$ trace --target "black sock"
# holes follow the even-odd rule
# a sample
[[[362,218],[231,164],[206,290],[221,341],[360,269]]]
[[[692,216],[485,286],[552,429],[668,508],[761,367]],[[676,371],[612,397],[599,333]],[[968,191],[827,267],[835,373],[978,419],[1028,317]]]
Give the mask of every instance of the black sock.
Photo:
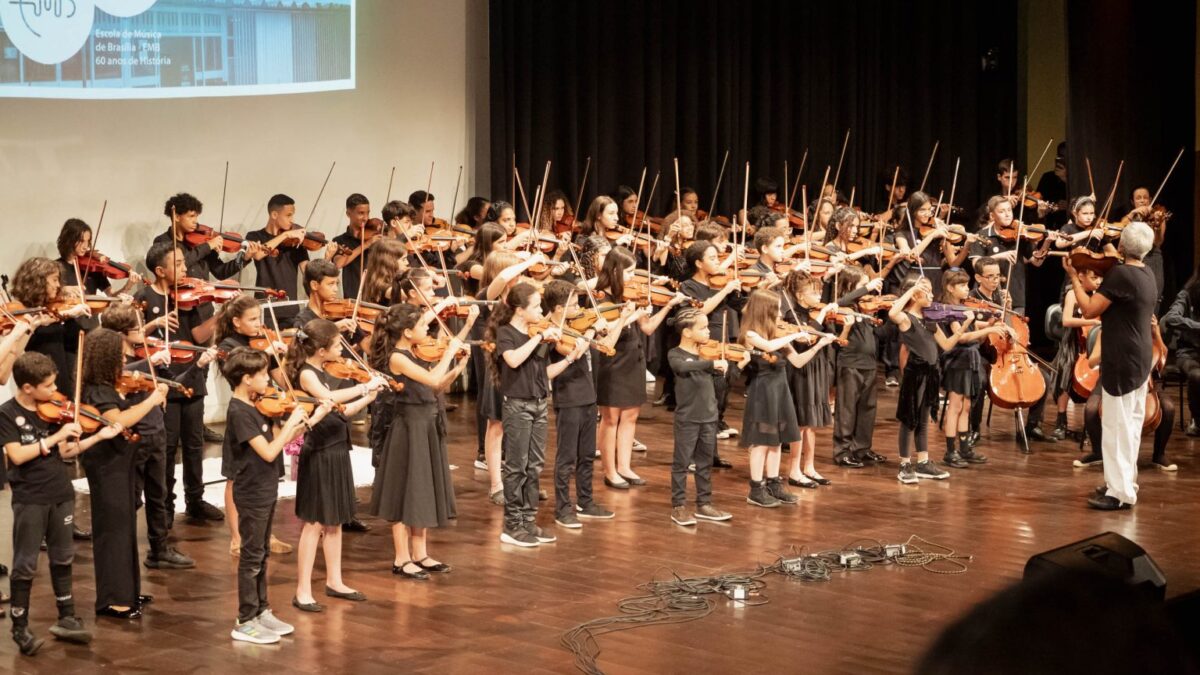
[[[1067,426],[1067,416],[1066,412],[1058,412],[1056,419],[1056,426],[1064,428]]]
[[[953,436],[946,436],[945,439],[946,447],[946,451],[947,455],[955,453],[956,449],[956,438]]]
[[[972,452],[969,447],[968,440],[969,433],[962,433],[958,435],[958,446],[960,455],[966,455]]]
[[[72,593],[72,565],[50,565],[50,572],[52,584],[55,595],[60,618],[75,616],[75,605]]]
[[[24,580],[10,579],[10,586],[11,599],[10,604],[10,614],[12,619],[14,631],[28,626],[28,613],[32,584],[32,580]]]

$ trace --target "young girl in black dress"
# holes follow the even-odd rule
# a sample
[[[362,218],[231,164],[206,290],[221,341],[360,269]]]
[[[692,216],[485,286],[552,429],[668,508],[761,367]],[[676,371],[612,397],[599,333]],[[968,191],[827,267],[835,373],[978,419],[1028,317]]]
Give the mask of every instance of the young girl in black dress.
[[[974,315],[968,311],[963,322],[956,331],[947,337],[940,326],[924,319],[924,309],[932,303],[931,283],[926,277],[910,278],[904,282],[902,294],[894,303],[887,317],[899,327],[901,344],[907,347],[909,353],[901,379],[896,416],[900,423],[899,443],[900,467],[897,479],[904,484],[916,484],[920,478],[942,480],[950,475],[928,458],[926,426],[933,413],[938,397],[940,373],[938,367],[939,349],[945,351],[953,348],[973,321]],[[915,440],[917,461],[915,469],[910,459],[910,443]]]
[[[389,429],[375,477],[369,512],[392,523],[395,554],[391,572],[409,579],[427,580],[430,572],[449,572],[450,566],[432,558],[428,555],[427,534],[429,528],[446,526],[455,510],[455,500],[447,453],[445,425],[437,410],[437,393],[447,388],[468,364],[467,352],[461,349],[461,337],[470,332],[479,310],[472,306],[465,328],[453,339],[436,365],[416,357],[413,345],[428,339],[428,325],[434,320],[433,313],[408,303],[391,306],[377,321],[370,358],[372,368],[395,375],[405,388],[393,396],[392,418],[378,420]]]
[[[348,420],[372,402],[386,382],[377,375],[367,383],[342,388],[346,382],[332,377],[322,369],[323,363],[340,360],[343,344],[336,324],[324,319],[313,319],[304,325],[293,338],[284,366],[286,373],[298,394],[310,396],[321,401],[330,400],[345,407],[341,411],[331,413],[307,432],[299,459],[296,505],[296,515],[304,522],[299,543],[297,586],[294,605],[305,611],[320,611],[322,607],[313,600],[311,581],[317,546],[322,539],[327,579],[324,593],[329,597],[358,601],[364,601],[366,596],[344,585],[341,572],[342,525],[354,519],[355,494],[350,455],[351,444]]]
[[[666,305],[652,314],[644,307],[629,315],[619,328],[610,326],[609,330],[620,330],[621,335],[616,344],[614,357],[596,354],[597,402],[601,415],[599,430],[600,449],[604,462],[606,486],[627,490],[631,485],[638,486],[646,484],[630,467],[633,444],[640,407],[646,401],[646,361],[643,336],[653,334],[674,307],[688,300],[686,295],[677,293]],[[616,247],[608,253],[597,278],[596,289],[617,302],[623,297],[625,284],[634,276],[635,258],[626,248]]]
[[[1082,340],[1086,339],[1088,332],[1101,324],[1100,319],[1084,319],[1075,299],[1072,288],[1068,285],[1064,289],[1061,301],[1062,323],[1063,329],[1051,367],[1057,370],[1057,374],[1052,375],[1051,390],[1056,402],[1057,410],[1056,422],[1052,437],[1058,440],[1065,439],[1069,433],[1067,421],[1067,404],[1072,388],[1072,383],[1075,364],[1079,354],[1079,345]],[[1101,279],[1092,269],[1079,270],[1079,276],[1086,290],[1091,291],[1098,287]]]
[[[977,453],[968,445],[970,402],[981,393],[984,385],[984,361],[980,352],[980,341],[993,334],[1003,334],[1007,331],[1003,324],[989,325],[977,321],[975,330],[963,333],[958,343],[942,356],[942,388],[947,392],[947,402],[943,422],[946,447],[943,463],[954,468],[965,468],[971,464],[981,464],[987,461],[986,456]],[[959,305],[969,297],[969,277],[963,270],[947,270],[942,276],[943,290],[941,300],[944,304]],[[948,320],[942,324],[943,332],[950,334],[960,331],[960,321]]]
[[[788,370],[788,382],[796,412],[797,423],[800,429],[800,440],[791,444],[791,458],[788,481],[790,485],[812,489],[832,482],[818,473],[815,467],[816,429],[830,426],[833,418],[829,403],[830,390],[834,380],[834,350],[822,348],[831,342],[827,341],[819,346],[805,351]],[[783,321],[817,332],[824,332],[827,314],[837,307],[836,303],[822,303],[823,281],[800,270],[793,270],[784,280]]]
[[[140,617],[143,605],[151,601],[152,597],[140,594],[140,574],[138,557],[136,512],[138,499],[134,463],[134,445],[120,435],[97,444],[81,457],[87,478],[92,505],[93,547],[96,581],[96,615],[105,617],[127,619]],[[115,383],[125,364],[122,335],[106,328],[98,328],[88,334],[84,346],[82,380],[82,401],[96,407],[108,421],[130,429],[155,407],[166,401],[167,385],[159,384],[153,393],[135,405],[115,390]]]
[[[822,338],[802,355],[791,349],[791,343],[796,339],[810,340],[807,332],[784,332],[780,330],[780,295],[772,291],[756,290],[751,294],[743,313],[739,342],[764,354],[752,357],[751,366],[754,375],[747,387],[742,432],[739,445],[748,449],[750,456],[750,492],[746,500],[752,505],[770,508],[776,507],[781,503],[795,503],[799,498],[787,490],[780,475],[781,445],[799,441],[801,437],[796,418],[796,410],[787,381],[786,367],[803,368],[832,338]]]

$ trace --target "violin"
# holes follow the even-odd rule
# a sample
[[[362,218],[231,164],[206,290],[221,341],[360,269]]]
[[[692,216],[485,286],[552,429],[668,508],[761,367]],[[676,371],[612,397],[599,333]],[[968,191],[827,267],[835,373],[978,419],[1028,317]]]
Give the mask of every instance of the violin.
[[[119,297],[96,294],[98,295],[85,295],[81,297],[67,297],[51,301],[46,308],[52,314],[59,315],[80,304],[86,305],[95,313],[101,312],[113,304],[125,302]],[[133,302],[132,305],[139,310],[144,310],[146,302]]]
[[[671,288],[664,284],[646,281],[636,277],[624,285],[623,296],[624,301],[634,302],[638,307],[652,306],[665,307],[673,300],[677,293],[675,289]],[[699,301],[693,299],[689,301],[694,306],[703,306]]]
[[[1056,238],[1060,235],[1056,230],[1048,229],[1044,224],[1031,224],[1022,226],[1021,222],[1015,219],[1007,226],[997,225],[993,228],[998,238],[1006,242],[1015,242],[1019,228],[1022,238],[1032,241],[1040,241],[1048,236]]]
[[[835,310],[827,313],[825,319],[837,325],[844,326],[851,317],[877,327],[882,324],[882,320],[872,315],[858,312],[846,307],[839,307]],[[815,318],[820,312],[821,308],[809,309],[810,317]]]
[[[880,247],[882,251],[882,261],[889,262],[897,255],[903,255],[902,251],[893,245],[876,241],[872,241],[861,239],[856,239],[845,244],[848,255],[849,254],[857,253],[863,250],[874,247]]]
[[[55,392],[50,400],[37,403],[37,411],[39,418],[48,423],[61,425],[78,421],[84,433],[89,435],[99,430],[101,426],[110,427],[117,425],[102,416],[96,407],[86,404],[80,404],[77,412],[73,403],[63,392]],[[130,442],[136,442],[140,439],[140,435],[127,428],[123,428],[121,433],[124,438]]]
[[[186,311],[193,309],[202,304],[214,303],[221,304],[229,301],[244,292],[250,292],[260,294],[274,299],[287,300],[286,292],[280,290],[254,286],[243,286],[239,284],[230,282],[210,282],[202,279],[191,277],[182,277],[171,291],[175,294],[176,308]]]
[[[368,368],[356,361],[344,358],[327,361],[322,364],[323,370],[328,374],[338,379],[349,380],[360,383],[369,383],[374,376],[378,375],[386,380],[390,388],[395,392],[402,392],[405,384],[389,374],[376,371]]]
[[[648,217],[646,213],[642,210],[638,210],[635,216],[627,213],[622,214],[622,220],[629,229],[637,229],[646,227],[655,233],[660,231],[664,219],[659,217]]]
[[[251,337],[249,346],[253,349],[270,353],[272,351],[271,345],[276,342],[281,342],[285,345],[290,345],[294,337],[296,331],[293,329],[284,330],[282,335],[271,330],[264,328],[259,336]]]
[[[960,322],[965,321],[967,312],[972,312],[976,319],[988,316],[997,317],[1001,315],[1000,311],[980,303],[968,300],[961,304],[950,304],[934,302],[924,309],[924,319],[937,322],[951,320]]]
[[[572,214],[566,214],[563,218],[557,221],[552,224],[551,231],[556,235],[560,235],[566,233],[574,233],[576,230],[576,217]]]
[[[1109,244],[1100,251],[1095,251],[1083,246],[1073,248],[1068,255],[1071,265],[1078,270],[1089,269],[1102,277],[1114,266],[1123,260],[1123,256]]]
[[[116,380],[114,387],[120,394],[141,393],[152,393],[156,388],[157,384],[167,385],[169,389],[187,398],[193,397],[193,390],[176,381],[163,378],[155,378],[146,373],[139,371],[124,371]]]
[[[480,300],[472,298],[455,298],[458,304],[450,305],[443,309],[438,316],[444,320],[451,317],[467,318],[469,315],[470,307],[474,306],[485,307],[492,307],[500,301],[488,300]]]
[[[856,301],[861,311],[872,314],[882,311],[890,310],[897,296],[893,294],[878,295],[874,294],[869,294],[861,297]]]
[[[165,349],[169,351],[172,363],[190,363],[196,358],[197,354],[205,352],[209,348],[198,346],[186,341],[173,341],[167,345],[161,338],[147,337],[143,343],[134,348],[134,354],[139,359],[148,359],[153,354],[160,352]],[[217,350],[217,357],[220,361],[227,357],[227,353],[223,350]]]
[[[5,304],[3,309],[0,313],[0,334],[7,334],[14,328],[18,317],[39,314],[49,314],[50,312],[44,307],[26,308],[22,303],[14,301]]]
[[[848,346],[848,340],[826,332],[815,330],[807,326],[792,324],[781,320],[776,323],[777,330],[785,334],[803,333],[816,338],[828,337],[833,338],[835,343],[841,346]]]
[[[450,339],[444,336],[439,338],[427,337],[423,340],[412,344],[410,350],[415,357],[425,362],[436,362],[441,360],[449,347]],[[462,347],[456,356],[469,354],[469,347],[477,346],[486,352],[492,352],[495,348],[494,342],[479,340],[467,340],[462,342]]]
[[[768,363],[774,364],[777,360],[776,355],[747,347],[738,343],[724,343],[718,340],[711,339],[697,344],[698,351],[701,357],[707,360],[725,360],[737,362],[741,360],[746,353],[763,358]]]
[[[741,283],[741,290],[745,291],[753,289],[759,286],[769,274],[756,269],[746,269],[738,272],[736,277],[730,272],[724,272],[714,275],[708,276],[708,284],[710,288],[717,290],[723,289],[730,280],[735,279]]]
[[[322,303],[322,312],[327,319],[334,321],[350,318],[355,318],[360,329],[367,333],[372,333],[378,318],[388,307],[374,303],[360,302],[356,304],[356,300],[343,298]],[[357,315],[354,314],[357,306]]]
[[[591,339],[565,325],[561,328],[562,336],[556,342],[559,353],[565,355],[569,354],[577,348],[579,341],[585,342],[602,354],[610,357],[615,355],[615,349]],[[528,326],[528,334],[532,337],[540,334],[547,329],[555,326],[548,317]]]
[[[671,244],[667,241],[655,238],[644,232],[636,232],[632,229],[621,228],[619,226],[605,230],[605,234],[606,238],[613,242],[628,234],[632,236],[633,240],[630,245],[633,249],[649,252],[652,246],[659,246],[671,248]]]
[[[1032,191],[1024,190],[1017,193],[1025,208],[1035,209],[1040,206],[1045,208],[1049,212],[1053,212],[1059,210],[1059,205],[1044,201],[1041,193],[1037,191]]]
[[[209,225],[197,224],[194,231],[184,234],[183,240],[190,246],[195,247],[207,243],[216,237],[220,236],[220,250],[227,253],[236,253],[243,249],[245,241],[242,235],[232,232],[222,232],[218,234]]]
[[[331,244],[323,232],[316,232],[306,231],[303,240],[299,242],[295,240],[289,239],[280,244],[280,246],[292,248],[300,246],[309,251],[318,251]],[[353,254],[353,250],[345,246],[338,244],[334,244],[336,247],[335,255],[348,256]]]
[[[768,207],[771,211],[781,213],[786,213],[788,218],[789,223],[793,228],[802,230],[806,227],[803,213],[789,208],[783,202],[777,201]]]
[[[979,235],[967,232],[964,226],[956,224],[946,225],[947,232],[945,236],[946,241],[957,246],[965,243],[979,241],[982,239]],[[937,223],[919,224],[917,230],[922,237],[926,237],[937,228]]]
[[[607,303],[593,308],[582,309],[574,317],[568,317],[565,325],[578,333],[582,333],[593,327],[601,316],[608,322],[619,320],[624,304]]]
[[[309,415],[324,402],[313,397],[284,392],[274,386],[269,386],[266,391],[255,398],[255,406],[259,413],[268,418],[277,418],[291,414],[298,406]],[[333,404],[332,411],[343,412],[345,407],[341,404]]]
[[[110,279],[123,279],[128,278],[132,269],[129,265],[116,261],[94,250],[81,256],[77,256],[76,259],[80,272],[85,274],[98,273]]]

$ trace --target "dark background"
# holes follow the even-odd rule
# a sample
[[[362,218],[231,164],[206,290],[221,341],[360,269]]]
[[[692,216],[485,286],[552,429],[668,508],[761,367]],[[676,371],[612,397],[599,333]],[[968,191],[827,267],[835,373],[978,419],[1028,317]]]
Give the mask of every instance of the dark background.
[[[623,183],[635,188],[643,167],[648,167],[647,193],[655,172],[663,172],[651,212],[659,215],[673,208],[673,157],[680,158],[682,184],[698,189],[702,208],[708,208],[724,151],[732,152],[715,211],[726,214],[741,205],[747,160],[752,180],[765,174],[782,183],[785,160],[793,176],[806,148],[810,155],[801,179],[814,196],[827,166],[835,166],[846,129],[852,133],[838,187],[869,210],[882,210],[887,199],[877,177],[901,163],[909,173],[910,193],[919,185],[935,141],[941,141],[926,192],[950,191],[956,157],[961,159],[955,202],[973,210],[995,192],[995,165],[1000,158],[1015,157],[1024,173],[1037,158],[1022,158],[1017,45],[1017,2],[967,3],[937,0],[903,3],[848,0],[834,3],[696,1],[522,2],[492,0],[490,16],[492,194],[510,200],[513,155],[530,196],[548,160],[554,161],[549,184],[575,198],[586,157],[593,159],[583,204]],[[1134,184],[1157,187],[1179,147],[1188,148],[1161,199],[1175,214],[1167,237],[1168,299],[1192,270],[1192,174],[1194,122],[1195,7],[1193,3],[1066,0],[1068,13],[1069,91],[1025,92],[1026,96],[1068,96],[1072,192],[1087,193],[1083,156],[1090,157],[1099,193],[1110,187],[1118,159],[1127,160],[1116,203],[1125,203]],[[1031,275],[1030,314],[1036,317],[1057,298],[1062,269],[1050,264]],[[1053,149],[1031,182],[1053,167]]]

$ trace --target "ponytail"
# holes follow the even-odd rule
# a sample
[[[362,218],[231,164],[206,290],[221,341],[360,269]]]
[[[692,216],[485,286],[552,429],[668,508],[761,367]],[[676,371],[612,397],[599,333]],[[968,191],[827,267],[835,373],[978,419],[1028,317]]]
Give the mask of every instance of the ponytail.
[[[368,359],[372,368],[380,372],[389,373],[388,364],[392,351],[403,335],[403,331],[414,328],[425,310],[406,303],[393,305],[387,309],[377,322],[372,338],[370,351]]]
[[[533,285],[523,282],[517,284],[509,290],[502,303],[497,304],[494,309],[485,330],[485,340],[496,343],[499,328],[510,323],[517,309],[527,306],[530,298],[538,292]],[[488,359],[491,366],[489,374],[494,384],[499,385],[501,368],[504,365],[500,348],[496,348],[491,351]]]
[[[250,308],[258,306],[257,300],[250,294],[241,295],[226,303],[221,308],[217,320],[214,341],[218,344],[237,333],[233,323],[234,319],[242,317]]]
[[[318,318],[309,321],[295,334],[286,354],[285,375],[295,388],[299,386],[299,374],[307,359],[321,349],[331,346],[338,336],[337,326],[333,322]]]

